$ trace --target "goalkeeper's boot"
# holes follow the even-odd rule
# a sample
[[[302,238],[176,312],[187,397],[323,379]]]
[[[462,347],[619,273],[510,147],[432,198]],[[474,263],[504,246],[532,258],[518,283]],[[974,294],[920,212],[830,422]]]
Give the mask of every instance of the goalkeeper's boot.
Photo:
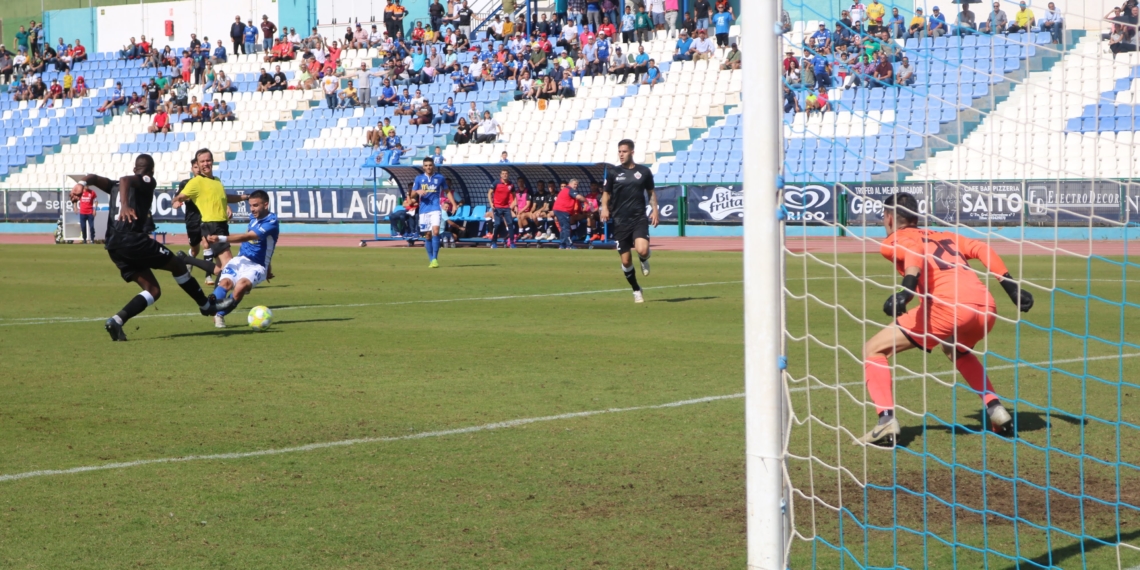
[[[900,432],[900,427],[896,418],[892,415],[888,421],[876,425],[872,430],[862,437],[857,440],[859,444],[870,445],[876,445],[889,440],[889,445],[893,445]]]
[[[1010,435],[1013,427],[1012,422],[1012,418],[1008,411],[1000,403],[989,407],[987,411],[989,416],[990,426],[994,433],[1005,435]]]

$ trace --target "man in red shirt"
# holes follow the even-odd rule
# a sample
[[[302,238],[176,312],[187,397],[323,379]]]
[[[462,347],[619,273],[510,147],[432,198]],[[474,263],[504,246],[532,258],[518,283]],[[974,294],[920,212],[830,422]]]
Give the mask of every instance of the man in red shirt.
[[[75,41],[74,47],[72,48],[72,52],[73,62],[81,62],[87,60],[86,50],[85,46],[82,46],[78,37]]]
[[[491,248],[497,248],[497,240],[498,228],[501,222],[506,233],[504,240],[506,245],[511,248],[515,247],[514,238],[516,230],[512,209],[516,206],[515,185],[509,181],[509,170],[503,169],[500,174],[500,180],[488,193],[488,201],[493,207],[493,223],[491,235]]]
[[[150,133],[166,133],[170,131],[169,117],[164,107],[160,107],[157,113],[155,114],[153,122],[149,129],[148,129]]]
[[[97,205],[97,195],[93,188],[85,186],[78,199],[73,199],[72,202],[78,210],[80,217],[80,222],[82,237],[82,243],[94,243],[95,239],[95,228],[94,224],[95,212]]]
[[[578,179],[570,179],[566,185],[562,187],[555,199],[553,208],[559,229],[560,241],[559,249],[576,249],[573,245],[571,234],[571,217],[581,209],[585,208],[586,199],[584,194],[578,190]]]
[[[62,100],[63,96],[63,88],[56,79],[53,79],[51,84],[44,94],[42,107],[46,108],[50,105],[47,103],[52,100],[58,99]]]
[[[1002,405],[973,348],[986,337],[996,322],[997,311],[995,301],[968,261],[972,259],[980,260],[989,274],[993,274],[1016,306],[1024,313],[1033,307],[1033,299],[1029,292],[1021,291],[999,256],[986,243],[949,232],[918,228],[918,202],[912,194],[897,193],[884,200],[883,224],[888,234],[881,247],[881,253],[903,277],[900,290],[888,298],[882,309],[896,321],[881,330],[865,343],[863,350],[865,380],[868,392],[879,414],[878,425],[858,441],[867,445],[894,438],[901,432],[894,413],[891,371],[888,357],[916,347],[929,351],[940,348],[984,402],[992,430],[1005,433],[1012,425],[1012,417]],[[915,296],[921,299],[920,305],[908,311],[906,304]]]

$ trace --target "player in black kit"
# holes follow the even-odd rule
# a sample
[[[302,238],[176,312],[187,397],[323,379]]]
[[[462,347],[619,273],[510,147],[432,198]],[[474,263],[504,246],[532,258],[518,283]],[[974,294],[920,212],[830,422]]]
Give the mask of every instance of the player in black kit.
[[[637,251],[643,275],[648,276],[650,271],[649,260],[650,254],[649,225],[659,226],[659,212],[655,191],[653,175],[649,168],[633,163],[634,142],[626,138],[618,143],[619,166],[607,170],[600,205],[600,219],[604,222],[612,219],[613,237],[617,241],[624,275],[632,287],[635,304],[644,302],[642,291],[637,281],[632,261],[631,248]],[[647,197],[651,210],[647,218],[646,212]]]
[[[157,181],[153,178],[154,160],[150,155],[142,154],[135,159],[134,174],[115,181],[92,174],[84,176],[71,190],[72,197],[80,196],[85,186],[93,186],[110,194],[109,207],[109,221],[105,236],[105,246],[110,258],[119,269],[124,281],[135,282],[144,290],[129,301],[117,314],[106,321],[105,326],[113,341],[126,341],[123,326],[129,319],[142,312],[160,297],[161,289],[151,269],[160,269],[170,271],[181,288],[192,297],[204,316],[211,316],[226,308],[212,297],[207,297],[198,284],[189,274],[185,265],[176,258],[171,251],[150,237],[149,232],[153,225],[150,212]]]

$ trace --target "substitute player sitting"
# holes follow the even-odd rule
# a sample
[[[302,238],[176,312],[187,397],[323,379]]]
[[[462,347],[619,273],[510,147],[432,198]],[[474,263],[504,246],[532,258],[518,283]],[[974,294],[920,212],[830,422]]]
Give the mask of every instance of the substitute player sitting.
[[[896,321],[873,336],[864,346],[864,365],[867,388],[879,414],[878,425],[858,441],[866,445],[894,438],[901,432],[894,414],[891,371],[888,357],[916,347],[929,351],[939,346],[985,404],[992,429],[1000,433],[1011,427],[1012,417],[1001,404],[981,363],[972,350],[993,328],[997,313],[995,301],[967,261],[979,259],[989,272],[996,275],[1002,287],[1023,313],[1033,306],[1033,296],[1019,288],[999,256],[985,243],[955,234],[918,228],[918,202],[912,194],[898,193],[884,200],[883,224],[888,235],[881,247],[881,253],[903,277],[902,288],[888,298],[883,308]],[[920,305],[908,311],[907,305],[914,296],[921,297]]]
[[[206,237],[207,243],[241,243],[239,256],[232,258],[225,266],[220,273],[217,287],[213,293],[216,298],[225,299],[227,294],[232,292],[232,304],[228,306],[226,311],[219,311],[215,316],[215,327],[225,328],[224,314],[234,310],[247,293],[266,279],[272,277],[271,268],[271,261],[279,236],[279,228],[277,216],[269,211],[269,197],[265,191],[257,190],[249,195],[250,218],[246,233],[234,235],[211,235]]]

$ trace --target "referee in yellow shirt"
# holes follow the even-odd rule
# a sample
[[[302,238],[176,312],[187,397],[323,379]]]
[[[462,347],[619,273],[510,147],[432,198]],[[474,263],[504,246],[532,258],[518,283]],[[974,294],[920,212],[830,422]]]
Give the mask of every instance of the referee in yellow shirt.
[[[212,151],[204,148],[197,151],[195,158],[197,166],[197,175],[191,179],[173,200],[173,207],[178,208],[187,200],[192,200],[201,214],[201,233],[203,237],[213,235],[229,235],[227,209],[227,204],[245,201],[248,197],[237,195],[227,195],[221,181],[212,175],[213,160]],[[216,273],[233,258],[228,242],[215,242],[209,246],[214,256],[221,264],[207,269],[207,274]]]

